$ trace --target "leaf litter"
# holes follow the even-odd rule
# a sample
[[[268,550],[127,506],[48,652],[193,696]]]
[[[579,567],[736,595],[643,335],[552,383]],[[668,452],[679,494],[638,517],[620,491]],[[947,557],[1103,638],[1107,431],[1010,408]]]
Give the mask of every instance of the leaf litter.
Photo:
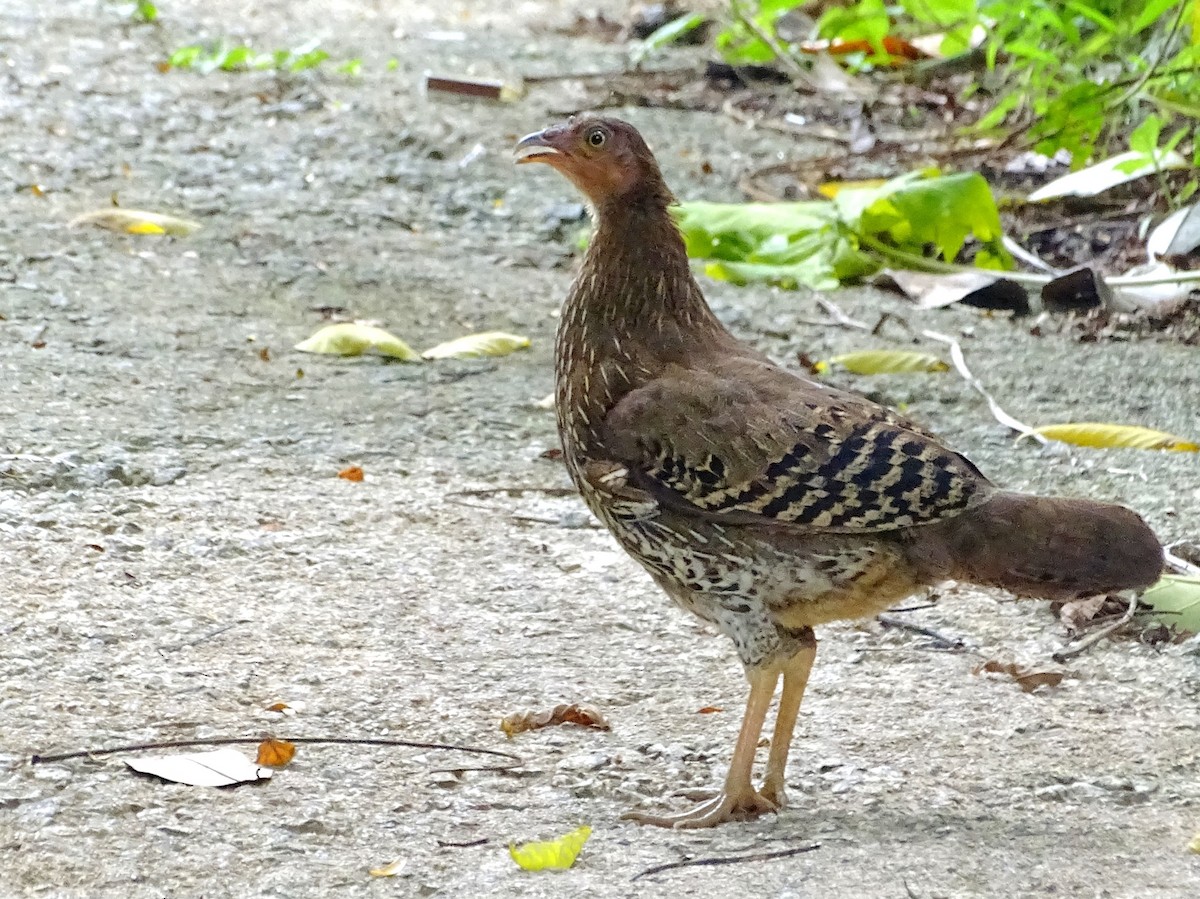
[[[549,710],[517,713],[506,716],[500,721],[500,728],[510,738],[519,733],[564,724],[571,724],[601,730],[611,730],[611,725],[599,710],[592,706],[581,704],[560,704]]]

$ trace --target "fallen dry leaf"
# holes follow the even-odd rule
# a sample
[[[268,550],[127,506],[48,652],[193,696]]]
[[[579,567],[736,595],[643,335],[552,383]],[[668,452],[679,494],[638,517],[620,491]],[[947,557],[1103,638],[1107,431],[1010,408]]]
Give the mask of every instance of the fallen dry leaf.
[[[384,356],[402,361],[420,361],[420,356],[399,338],[378,327],[357,323],[340,323],[323,327],[307,339],[295,345],[296,350],[310,353],[349,356],[357,356],[372,351]]]
[[[988,660],[975,667],[971,672],[977,675],[982,672],[1007,674],[1019,685],[1024,692],[1032,692],[1042,686],[1057,686],[1063,679],[1065,673],[1060,671],[1028,669],[1015,663],[1004,663],[994,660]]]
[[[823,373],[836,366],[855,374],[866,375],[947,372],[951,366],[935,355],[920,352],[903,350],[867,350],[847,353],[835,356],[826,361],[819,361],[813,366],[818,373]]]
[[[1060,620],[1069,631],[1077,633],[1089,625],[1105,605],[1108,597],[1103,595],[1067,601],[1060,608],[1058,613]]]
[[[401,872],[407,864],[409,858],[400,858],[382,867],[374,868],[369,870],[369,874],[374,877],[388,877],[395,876]]]
[[[164,214],[141,210],[117,208],[108,208],[80,215],[70,221],[69,226],[93,225],[115,231],[133,234],[149,234],[179,236],[187,236],[202,226],[198,222]]]
[[[706,706],[699,709],[697,713],[700,714],[709,714],[721,712],[725,710],[720,707],[710,706]]]
[[[527,337],[500,332],[486,332],[464,336],[448,341],[426,350],[422,355],[424,359],[464,358],[476,358],[502,356],[530,347],[530,341]]]
[[[500,727],[510,739],[517,733],[563,724],[573,724],[603,730],[611,729],[610,725],[601,713],[594,707],[580,704],[561,704],[548,711],[516,713],[502,719]]]
[[[1190,439],[1143,427],[1092,422],[1047,425],[1034,428],[1035,432],[1050,439],[1075,445],[1096,448],[1126,448],[1190,452],[1200,452],[1200,444]]]
[[[358,466],[350,466],[338,472],[338,477],[342,479],[354,482],[362,482],[364,479],[364,472],[362,468]]]
[[[286,767],[292,760],[296,752],[296,744],[286,741],[276,740],[272,738],[259,743],[256,760],[257,764],[278,768]]]
[[[136,772],[152,775],[167,781],[191,785],[222,787],[254,782],[271,778],[273,770],[260,766],[233,748],[225,747],[211,751],[167,756],[145,757],[126,761],[127,765]]]

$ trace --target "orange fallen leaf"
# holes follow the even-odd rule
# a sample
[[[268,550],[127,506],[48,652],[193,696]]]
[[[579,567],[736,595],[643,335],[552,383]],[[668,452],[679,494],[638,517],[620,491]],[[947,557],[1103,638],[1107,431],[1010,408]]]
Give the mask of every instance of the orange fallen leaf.
[[[265,362],[271,361],[271,357],[269,349],[270,348],[264,347],[258,351],[258,355],[261,360]]]
[[[724,711],[724,709],[720,707],[710,706],[706,706],[699,709],[697,713],[700,714],[710,714]]]
[[[1057,686],[1065,676],[1063,671],[1028,669],[1015,663],[1004,663],[994,660],[988,660],[975,667],[971,672],[977,675],[982,672],[1008,674],[1019,685],[1024,692],[1032,692],[1042,686]]]
[[[525,731],[563,724],[571,724],[603,730],[611,729],[610,725],[601,713],[592,706],[580,704],[561,704],[548,711],[516,713],[505,717],[500,723],[500,727],[508,737]]]
[[[292,760],[296,751],[296,747],[293,743],[270,738],[259,744],[256,759],[256,764],[279,768],[288,765]]]
[[[284,702],[276,702],[266,708],[266,711],[277,712],[283,712],[289,708],[288,704]]]
[[[852,40],[833,39],[835,40],[807,41],[798,44],[801,52],[812,54],[827,53],[831,55],[842,55],[858,52],[870,54],[875,52],[875,46],[869,41],[864,39]],[[928,58],[929,54],[903,38],[889,35],[882,38],[880,43],[884,52],[894,58],[890,61],[897,65],[901,60],[908,61]]]
[[[338,473],[339,478],[354,482],[360,482],[364,480],[364,472],[362,468],[358,466],[349,466]]]

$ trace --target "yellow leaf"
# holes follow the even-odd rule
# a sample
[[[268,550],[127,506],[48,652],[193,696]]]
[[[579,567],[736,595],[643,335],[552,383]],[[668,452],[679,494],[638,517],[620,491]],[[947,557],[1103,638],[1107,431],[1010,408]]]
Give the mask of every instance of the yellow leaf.
[[[372,350],[382,355],[404,361],[414,361],[420,359],[419,355],[401,340],[383,329],[358,323],[339,323],[322,328],[308,339],[295,345],[295,349],[303,352],[349,356],[356,356]]]
[[[465,336],[442,343],[425,351],[422,356],[426,359],[461,358],[475,358],[503,356],[520,349],[528,348],[531,342],[527,337],[500,332],[485,332]]]
[[[1200,833],[1197,833],[1189,843],[1187,847],[1189,851],[1195,854],[1200,854]]]
[[[829,199],[834,199],[841,191],[846,190],[878,188],[885,184],[887,179],[873,179],[825,182],[820,184],[817,189],[819,194]]]
[[[83,214],[70,221],[70,226],[91,225],[129,234],[187,236],[202,226],[198,222],[169,215],[142,210],[118,208],[114,207]]]
[[[1047,438],[1075,445],[1099,448],[1128,448],[1195,452],[1200,451],[1200,444],[1171,434],[1142,427],[1090,422],[1050,425],[1036,428],[1034,432]]]
[[[890,350],[868,350],[848,353],[832,357],[827,361],[816,362],[814,369],[821,374],[835,365],[853,373],[863,375],[922,373],[949,371],[949,365],[938,357],[931,354],[912,351]]]
[[[124,229],[131,234],[163,234],[167,233],[165,228],[152,222],[137,222],[129,225]]]
[[[369,874],[375,877],[389,877],[396,876],[407,866],[408,858],[401,858],[381,867],[370,869]]]
[[[509,852],[514,861],[522,868],[529,871],[537,871],[551,869],[569,869],[573,865],[583,846],[591,835],[591,827],[584,825],[556,840],[541,842],[532,842],[521,845],[509,844]]]

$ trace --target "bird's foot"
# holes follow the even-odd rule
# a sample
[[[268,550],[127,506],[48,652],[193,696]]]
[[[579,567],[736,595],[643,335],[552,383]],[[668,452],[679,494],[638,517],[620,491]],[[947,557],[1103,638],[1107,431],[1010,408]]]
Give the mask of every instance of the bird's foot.
[[[787,807],[787,799],[784,778],[780,776],[772,776],[769,772],[763,782],[759,795],[775,806],[776,810],[782,810]]]
[[[672,815],[656,815],[634,811],[625,813],[622,817],[640,824],[679,829],[696,829],[716,826],[727,822],[752,820],[765,813],[778,811],[781,806],[760,792],[748,788],[744,791],[736,793],[722,791],[709,800],[688,811]]]

